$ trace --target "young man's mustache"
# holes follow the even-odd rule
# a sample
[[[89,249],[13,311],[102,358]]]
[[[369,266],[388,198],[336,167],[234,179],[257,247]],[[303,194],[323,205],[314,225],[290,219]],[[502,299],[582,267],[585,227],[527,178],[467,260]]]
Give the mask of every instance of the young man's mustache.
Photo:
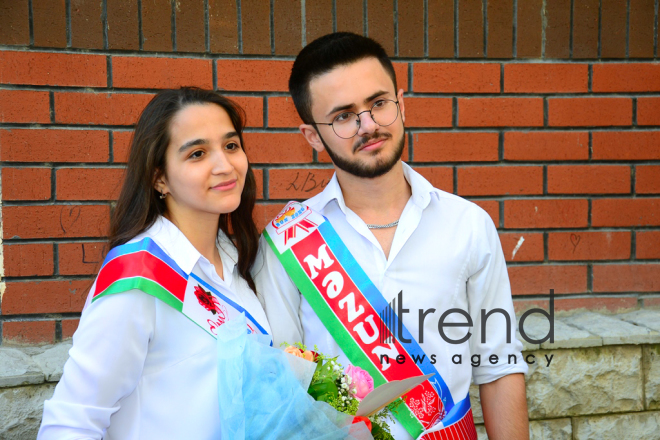
[[[363,137],[354,145],[353,149],[353,153],[357,152],[361,148],[368,143],[375,141],[390,139],[392,135],[388,133],[384,133],[380,134],[376,134],[368,137]]]

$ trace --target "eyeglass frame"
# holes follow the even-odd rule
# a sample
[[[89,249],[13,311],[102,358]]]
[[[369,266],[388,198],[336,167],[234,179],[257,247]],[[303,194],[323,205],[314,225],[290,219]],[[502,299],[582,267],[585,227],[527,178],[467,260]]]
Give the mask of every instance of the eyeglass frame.
[[[350,137],[346,138],[339,135],[336,131],[333,125],[336,119],[336,116],[332,123],[325,123],[312,121],[312,124],[317,125],[328,125],[332,126],[333,131],[335,135],[342,139],[350,139],[356,136],[359,132],[361,125],[361,120],[360,115],[368,111],[373,122],[377,125],[381,127],[386,127],[391,125],[395,123],[398,118],[400,111],[399,100],[385,99],[386,98],[378,100],[373,104],[369,110],[365,110],[361,112],[357,113],[353,112],[341,112],[344,113],[351,113],[357,116],[357,129],[355,133]],[[391,123],[386,125],[382,125],[375,121],[372,112],[373,109],[379,101],[384,101],[395,102],[397,110],[397,114],[395,118]]]

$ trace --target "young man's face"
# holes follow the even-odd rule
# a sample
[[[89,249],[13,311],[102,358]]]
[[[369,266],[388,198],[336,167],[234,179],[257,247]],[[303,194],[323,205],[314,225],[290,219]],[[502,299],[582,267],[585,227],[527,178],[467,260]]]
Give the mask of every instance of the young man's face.
[[[351,64],[337,67],[331,71],[312,80],[310,84],[313,117],[316,123],[331,123],[336,120],[335,128],[329,125],[317,125],[316,131],[312,125],[302,124],[300,128],[310,144],[319,152],[326,150],[336,167],[348,173],[359,177],[372,178],[386,173],[399,161],[404,145],[404,118],[403,89],[396,92],[391,78],[376,58],[367,58]],[[359,113],[359,128],[347,112]],[[376,123],[368,111],[372,109],[375,117],[383,126]],[[341,121],[348,121],[343,128],[338,127]],[[394,121],[385,126],[393,116]],[[352,132],[356,132],[353,137],[349,137]]]

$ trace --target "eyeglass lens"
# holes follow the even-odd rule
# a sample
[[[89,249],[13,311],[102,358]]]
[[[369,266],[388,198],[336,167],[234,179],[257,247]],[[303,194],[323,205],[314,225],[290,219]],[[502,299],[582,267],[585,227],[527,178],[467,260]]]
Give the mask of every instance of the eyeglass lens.
[[[371,116],[373,121],[380,126],[388,126],[396,121],[398,114],[398,107],[396,101],[386,100],[381,100],[376,102],[370,111]],[[337,116],[333,121],[332,126],[337,136],[347,139],[353,137],[358,133],[360,125],[359,117],[356,113],[350,112],[346,112]]]

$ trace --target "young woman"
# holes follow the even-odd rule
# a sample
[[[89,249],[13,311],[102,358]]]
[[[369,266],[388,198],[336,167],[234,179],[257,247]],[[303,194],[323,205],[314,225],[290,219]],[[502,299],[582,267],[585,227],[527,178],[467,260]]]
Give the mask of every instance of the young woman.
[[[211,91],[185,88],[160,92],[145,108],[135,129],[123,189],[113,213],[109,242],[110,251],[90,292],[62,377],[51,400],[46,401],[39,439],[220,439],[215,329],[242,312],[246,314],[248,330],[260,333],[270,332],[250,271],[257,253],[259,235],[252,219],[257,187],[242,143],[243,112],[235,103]]]

